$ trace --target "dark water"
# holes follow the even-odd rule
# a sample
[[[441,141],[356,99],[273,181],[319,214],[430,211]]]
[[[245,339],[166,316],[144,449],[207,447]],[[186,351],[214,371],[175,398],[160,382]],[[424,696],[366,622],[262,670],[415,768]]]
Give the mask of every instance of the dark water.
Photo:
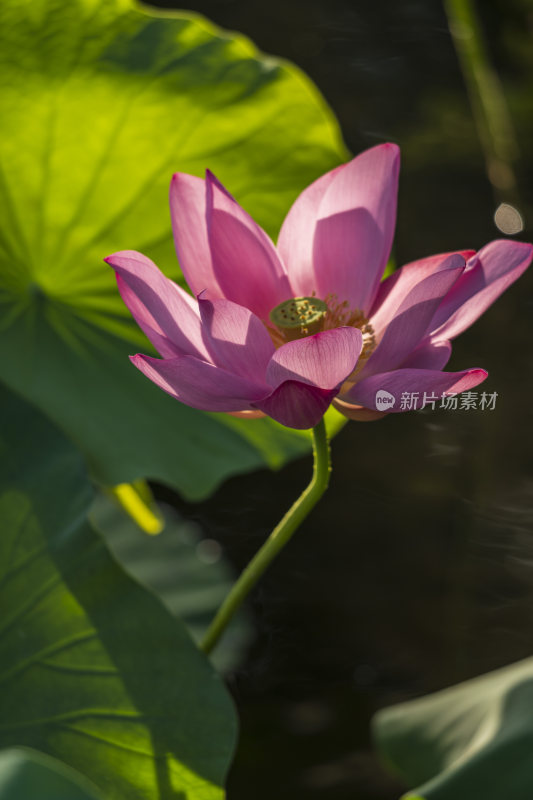
[[[382,705],[441,688],[533,653],[532,346],[533,271],[521,279],[455,346],[449,370],[482,365],[491,374],[482,389],[499,394],[495,411],[430,411],[390,416],[376,423],[349,423],[333,444],[333,481],[327,496],[253,594],[252,602],[258,634],[246,661],[229,680],[242,720],[241,742],[229,781],[228,800],[395,800],[403,788],[382,770],[370,747],[369,718]],[[424,1],[272,0],[267,4],[241,0],[196,0],[188,5],[222,25],[248,34],[264,51],[287,57],[299,64],[317,83],[340,119],[346,142],[354,153],[385,139],[400,143],[403,157],[395,254],[398,264],[439,251],[479,246],[501,236],[492,219],[496,206],[508,195],[490,185],[471,109],[441,3]],[[488,50],[504,86],[520,150],[515,166],[518,184],[512,195],[525,219],[526,229],[518,238],[531,241],[533,196],[533,12],[527,0],[495,0],[478,4]],[[238,569],[245,564],[309,478],[310,460],[302,459],[276,474],[265,471],[227,482],[210,501],[196,506],[174,499],[182,512],[201,521],[208,536],[219,540]]]

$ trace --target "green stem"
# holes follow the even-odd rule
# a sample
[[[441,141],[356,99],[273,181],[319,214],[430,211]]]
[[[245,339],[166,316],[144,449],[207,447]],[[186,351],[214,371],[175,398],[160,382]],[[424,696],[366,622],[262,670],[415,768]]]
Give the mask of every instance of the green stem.
[[[519,150],[504,91],[496,70],[492,66],[484,41],[483,35],[474,0],[445,0],[444,4],[454,45],[457,52],[471,102],[471,106],[480,141],[484,151],[488,177],[497,193],[504,193],[516,203],[517,184],[514,164],[519,154]]]
[[[241,574],[215,616],[200,646],[207,655],[211,652],[235,613],[241,605],[248,594],[276,556],[287,543],[327,489],[331,467],[329,447],[324,420],[312,429],[314,459],[313,476],[311,482],[285,515]]]

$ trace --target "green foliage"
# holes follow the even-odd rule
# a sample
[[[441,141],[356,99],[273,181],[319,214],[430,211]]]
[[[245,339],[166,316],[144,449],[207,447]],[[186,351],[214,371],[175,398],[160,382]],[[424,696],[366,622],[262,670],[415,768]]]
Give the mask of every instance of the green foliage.
[[[182,623],[154,596],[124,573],[86,517],[93,495],[79,453],[44,417],[12,394],[2,391],[0,398],[1,419],[9,421],[1,435],[0,498],[0,565],[0,606],[3,610],[0,626],[0,747],[25,746],[47,753],[82,773],[110,800],[216,800],[224,796],[222,786],[234,745],[236,725],[232,704],[219,677],[193,643]]]
[[[162,532],[154,536],[147,536],[116,503],[99,493],[91,509],[90,518],[105,540],[114,556],[125,570],[142,584],[151,589],[177,617],[184,621],[195,642],[200,642],[219,607],[229,591],[235,578],[216,541],[202,538],[196,524],[182,518],[170,507],[158,508],[165,525]],[[223,672],[237,666],[249,637],[250,630],[244,616],[239,616],[229,627],[211,659],[218,670]]]
[[[11,748],[0,752],[0,800],[31,800],[35,798],[42,800],[103,800],[102,796],[78,773],[56,760],[37,752],[24,748]]]
[[[141,10],[128,0],[3,0],[0,6],[0,308],[0,376],[10,387],[40,407],[84,452],[93,474],[107,486],[146,477],[172,485],[190,498],[203,498],[227,475],[264,466],[276,467],[309,449],[308,433],[289,432],[269,420],[241,421],[221,414],[209,415],[186,408],[153,386],[126,360],[129,353],[152,350],[120,300],[111,270],[101,259],[117,249],[139,249],[155,260],[170,277],[181,279],[172,242],[167,193],[171,174],[177,170],[201,175],[209,166],[269,232],[275,234],[292,200],[308,183],[347,157],[334,119],[313,85],[295,68],[259,54],[245,38],[220,32],[204,20],[187,14],[158,14]]]
[[[406,800],[528,800],[533,796],[533,659],[529,659],[428,696],[382,710],[374,718],[374,732],[378,747],[388,764],[415,790],[405,795]]]

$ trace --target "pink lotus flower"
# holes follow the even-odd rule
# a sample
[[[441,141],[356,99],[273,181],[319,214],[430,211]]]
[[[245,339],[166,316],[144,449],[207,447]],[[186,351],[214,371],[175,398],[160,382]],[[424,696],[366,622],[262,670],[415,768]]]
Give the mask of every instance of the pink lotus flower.
[[[442,372],[451,352],[450,340],[471,325],[527,267],[533,254],[531,245],[506,240],[494,241],[480,250],[438,255],[408,264],[381,282],[391,247],[395,225],[399,151],[393,143],[374,147],[318,179],[299,196],[283,223],[277,247],[209,171],[204,179],[180,173],[174,175],[169,192],[177,255],[186,280],[196,299],[163,275],[151,260],[136,251],[122,251],[105,259],[115,269],[122,298],[162,359],[137,354],[130,359],[154,383],[181,402],[203,410],[227,412],[249,417],[267,415],[292,428],[307,428],[316,425],[331,403],[351,419],[370,419],[382,415],[375,401],[380,389],[399,399],[404,391],[438,395],[472,389],[488,376],[483,369]],[[398,401],[388,411],[401,411]]]

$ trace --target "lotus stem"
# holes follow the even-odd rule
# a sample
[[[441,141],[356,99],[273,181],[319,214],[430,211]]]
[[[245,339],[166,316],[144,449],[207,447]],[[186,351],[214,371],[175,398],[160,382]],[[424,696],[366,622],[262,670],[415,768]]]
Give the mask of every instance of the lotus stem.
[[[243,571],[218,611],[200,646],[204,653],[210,654],[233,617],[249,593],[277,555],[282,550],[325,492],[328,486],[331,468],[330,451],[324,420],[323,419],[312,429],[314,462],[311,482],[274,529],[266,541]]]

